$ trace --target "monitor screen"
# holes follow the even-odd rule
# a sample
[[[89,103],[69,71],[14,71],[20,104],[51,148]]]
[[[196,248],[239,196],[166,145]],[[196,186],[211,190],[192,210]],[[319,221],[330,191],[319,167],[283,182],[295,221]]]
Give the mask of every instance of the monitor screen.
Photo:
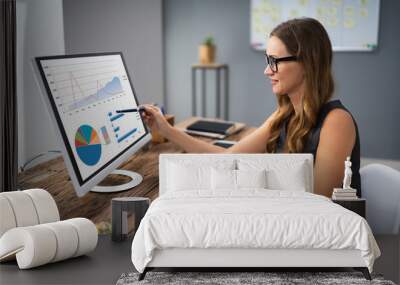
[[[143,122],[139,112],[123,113],[117,113],[116,110],[135,108],[139,105],[121,53],[95,54],[39,57],[35,60],[41,77],[41,81],[46,92],[50,111],[55,119],[58,131],[65,149],[64,157],[69,161],[68,166],[72,166],[73,175],[80,188],[99,174],[134,146],[147,137],[146,141],[149,141],[148,131]],[[108,174],[112,169],[107,170]]]

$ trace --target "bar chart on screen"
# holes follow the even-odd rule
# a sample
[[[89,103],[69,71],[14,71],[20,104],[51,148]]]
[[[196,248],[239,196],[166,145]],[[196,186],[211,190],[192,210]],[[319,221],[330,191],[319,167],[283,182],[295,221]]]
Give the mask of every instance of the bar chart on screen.
[[[139,136],[143,133],[135,127],[132,127],[132,118],[133,116],[138,117],[140,117],[139,113],[123,113],[109,112],[108,115],[111,126],[115,137],[118,143],[120,143],[127,139],[127,138],[135,136]]]

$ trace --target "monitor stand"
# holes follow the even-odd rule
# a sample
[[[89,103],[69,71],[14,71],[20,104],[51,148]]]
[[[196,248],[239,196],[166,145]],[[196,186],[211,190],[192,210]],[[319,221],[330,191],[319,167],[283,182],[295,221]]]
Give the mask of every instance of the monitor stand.
[[[141,175],[135,172],[127,170],[122,170],[118,169],[113,171],[109,174],[122,175],[127,176],[131,178],[131,181],[128,182],[120,185],[110,186],[96,186],[90,190],[91,192],[104,193],[109,193],[123,191],[129,190],[134,187],[138,185],[142,182],[143,178]]]

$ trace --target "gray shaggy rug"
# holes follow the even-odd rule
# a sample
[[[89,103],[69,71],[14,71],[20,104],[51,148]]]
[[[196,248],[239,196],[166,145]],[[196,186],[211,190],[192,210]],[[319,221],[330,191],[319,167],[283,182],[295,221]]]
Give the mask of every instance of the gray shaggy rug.
[[[363,284],[396,285],[392,281],[384,280],[382,276],[372,274],[372,281],[366,280],[361,272],[157,272],[151,271],[146,274],[145,280],[138,281],[139,273],[132,273],[122,274],[116,284],[119,285],[131,285],[138,284],[142,285],[149,284],[154,284],[161,285],[166,284],[173,285],[196,284],[231,285],[235,284],[239,285],[252,284],[297,284],[321,284],[328,285]]]

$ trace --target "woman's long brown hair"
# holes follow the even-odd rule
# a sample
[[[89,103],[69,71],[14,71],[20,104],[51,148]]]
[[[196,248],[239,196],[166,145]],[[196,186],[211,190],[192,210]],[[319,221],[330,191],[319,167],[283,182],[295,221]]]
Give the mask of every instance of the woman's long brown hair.
[[[331,70],[332,62],[332,49],[329,37],[325,29],[317,20],[309,18],[301,18],[287,21],[279,25],[271,32],[270,37],[275,36],[279,38],[285,45],[289,53],[298,57],[298,61],[304,67],[305,81],[305,91],[301,102],[302,107],[300,112],[296,114],[292,104],[287,94],[281,95],[277,95],[278,109],[271,126],[270,137],[267,142],[266,151],[272,153],[277,151],[277,145],[281,129],[286,121],[291,120],[290,128],[287,131],[287,146],[289,153],[301,153],[304,149],[307,137],[311,129],[315,126],[319,110],[332,96],[334,91],[334,83]]]

